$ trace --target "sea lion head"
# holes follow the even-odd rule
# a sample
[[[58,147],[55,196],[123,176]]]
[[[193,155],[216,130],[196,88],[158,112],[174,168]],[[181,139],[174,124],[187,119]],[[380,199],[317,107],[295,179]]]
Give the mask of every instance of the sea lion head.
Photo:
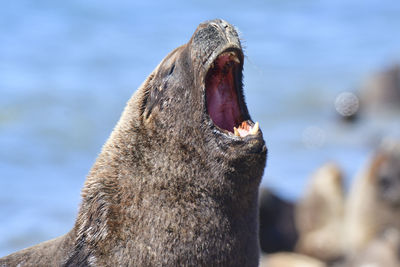
[[[400,207],[400,143],[395,143],[397,144],[392,144],[392,147],[385,147],[380,149],[380,150],[375,158],[375,172],[377,187],[377,192],[380,200],[381,200],[389,206],[393,208],[399,209]]]
[[[83,201],[75,228],[78,233],[75,258],[89,257],[91,250],[96,250],[97,265],[117,264],[125,266],[128,260],[143,265],[179,265],[208,266],[257,265],[259,252],[258,237],[258,187],[264,170],[266,158],[266,148],[259,125],[251,120],[244,99],[242,85],[242,75],[244,56],[236,30],[224,20],[214,20],[200,24],[187,44],[179,47],[166,56],[130,99],[117,125],[102,150],[89,174],[82,192]],[[118,251],[117,260],[108,260],[109,251]]]
[[[229,162],[236,165],[235,172],[241,169],[246,172],[258,172],[252,176],[261,177],[265,165],[266,153],[266,148],[260,128],[258,123],[254,123],[251,119],[244,99],[242,77],[244,58],[243,52],[238,34],[234,27],[225,21],[218,19],[200,24],[188,43],[172,51],[159,65],[143,86],[146,90],[142,106],[143,127],[151,130],[151,136],[155,139],[163,138],[165,144],[179,144],[178,148],[193,149],[197,151],[207,151],[208,156],[219,162]]]

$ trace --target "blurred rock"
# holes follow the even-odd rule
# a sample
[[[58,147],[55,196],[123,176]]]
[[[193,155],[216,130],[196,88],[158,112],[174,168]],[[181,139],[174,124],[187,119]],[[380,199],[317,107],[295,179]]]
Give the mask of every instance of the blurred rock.
[[[293,251],[297,238],[297,232],[295,228],[294,217],[294,205],[291,203],[282,199],[266,188],[261,188],[259,202],[260,229],[259,233],[260,237],[260,246],[262,251],[266,253],[271,253],[281,251]]]
[[[341,120],[347,122],[356,122],[360,117],[373,118],[380,117],[383,115],[397,115],[400,111],[400,64],[394,64],[373,75],[364,82],[357,92],[343,92],[337,95],[334,104],[337,113]]]
[[[314,173],[306,190],[304,195],[299,202],[296,211],[296,225],[299,232],[299,240],[296,246],[296,251],[319,259],[328,262],[333,262],[339,259],[343,256],[343,247],[342,240],[344,208],[345,203],[342,177],[342,173],[337,164],[329,163],[324,165]]]
[[[358,255],[367,249],[371,241],[376,239],[379,234],[390,228],[400,231],[400,141],[386,140],[376,152],[355,180],[349,193],[346,209],[346,223],[345,228],[346,246],[346,250],[351,257]]]
[[[318,260],[305,255],[299,255],[301,254],[282,252],[284,253],[277,253],[266,255],[262,255],[260,262],[260,267],[326,267],[326,264]]]
[[[394,109],[392,108],[400,109],[400,65],[396,64],[391,66],[379,73],[373,76],[367,81],[365,85],[360,88],[360,94],[362,109],[370,109],[374,111],[385,109]]]

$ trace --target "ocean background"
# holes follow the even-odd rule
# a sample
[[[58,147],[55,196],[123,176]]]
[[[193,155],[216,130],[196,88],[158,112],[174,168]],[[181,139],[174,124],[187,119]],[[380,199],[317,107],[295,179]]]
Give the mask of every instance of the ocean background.
[[[95,0],[77,1],[19,0],[15,1],[3,1],[0,11],[0,257],[33,244],[62,235],[72,228],[80,201],[80,191],[88,172],[117,121],[129,97],[165,56],[174,48],[187,42],[200,22],[221,17],[239,28],[245,49],[244,88],[248,107],[254,121],[259,121],[269,150],[267,165],[262,184],[271,188],[284,198],[294,200],[300,197],[312,172],[327,161],[335,161],[343,168],[347,186],[384,135],[399,135],[400,123],[398,116],[373,118],[352,124],[341,122],[333,104],[337,96],[344,91],[356,91],[370,75],[400,60],[400,1],[376,0],[347,0],[325,1],[318,0],[218,1],[169,1],[162,2],[117,0],[113,1]]]

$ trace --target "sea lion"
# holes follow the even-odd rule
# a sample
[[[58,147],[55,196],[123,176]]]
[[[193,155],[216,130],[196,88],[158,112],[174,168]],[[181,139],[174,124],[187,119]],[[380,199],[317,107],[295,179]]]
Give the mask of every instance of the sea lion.
[[[334,262],[342,259],[344,253],[341,234],[343,233],[345,201],[345,197],[343,185],[343,177],[342,172],[338,165],[332,162],[325,164],[321,167],[313,174],[304,196],[300,199],[296,209],[296,225],[299,232],[299,239],[296,245],[296,251],[317,258],[326,262]]]
[[[346,222],[345,226],[346,234],[346,249],[351,256],[356,255],[365,250],[371,241],[377,238],[386,229],[391,228],[400,230],[400,223],[399,219],[400,215],[400,142],[396,140],[386,139],[377,150],[367,164],[358,175],[351,188],[346,205]]]
[[[400,266],[400,233],[398,229],[391,228],[387,228],[367,245],[365,249],[358,254],[353,256],[346,265],[348,267],[372,266],[396,267]]]
[[[257,266],[259,262],[258,217],[258,189],[265,165],[267,150],[258,123],[253,123],[244,100],[242,88],[243,51],[235,28],[223,20],[214,20],[200,24],[187,44],[173,50],[153,71],[128,102],[120,119],[89,173],[82,191],[82,201],[76,222],[72,230],[66,235],[10,255],[0,260],[0,266],[32,265],[37,266],[239,266]]]

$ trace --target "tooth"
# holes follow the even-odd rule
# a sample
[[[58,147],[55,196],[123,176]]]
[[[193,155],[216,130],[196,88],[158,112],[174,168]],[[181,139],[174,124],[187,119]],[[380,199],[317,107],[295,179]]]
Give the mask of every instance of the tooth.
[[[229,52],[228,54],[231,60],[237,63],[241,63],[240,62],[235,52]]]
[[[234,129],[234,133],[236,136],[240,136],[240,135],[237,128],[235,126]]]
[[[259,124],[257,121],[254,126],[251,128],[250,133],[250,134],[254,135],[257,134],[257,133],[259,129]]]

